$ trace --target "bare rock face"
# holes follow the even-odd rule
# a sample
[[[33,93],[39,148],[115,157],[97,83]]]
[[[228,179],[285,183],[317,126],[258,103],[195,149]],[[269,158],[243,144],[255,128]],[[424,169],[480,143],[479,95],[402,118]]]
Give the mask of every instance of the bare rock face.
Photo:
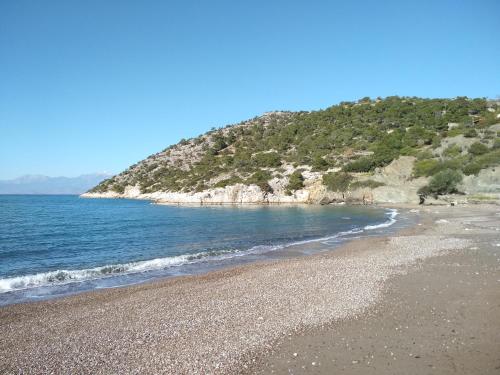
[[[443,139],[440,146],[434,150],[434,154],[438,155],[442,155],[447,148],[451,146],[458,146],[464,150],[468,149],[472,144],[480,140],[477,138],[466,138],[463,134]]]
[[[491,125],[489,128],[489,130],[493,131],[498,132],[500,131],[500,122],[499,124]],[[499,115],[498,113],[497,118],[500,118],[500,114]]]
[[[403,183],[406,183],[412,180],[413,167],[415,162],[416,158],[411,156],[402,156],[397,159],[392,161],[390,164],[383,168],[378,169],[373,177],[373,180],[381,182],[389,186],[393,185],[397,186]]]
[[[279,203],[309,203],[309,191],[305,189],[296,191],[293,195],[287,195],[283,193],[268,193],[264,192],[256,185],[251,185],[237,184],[220,188],[207,189],[201,192],[184,193],[178,192],[157,192],[145,194],[141,194],[138,187],[127,187],[122,195],[114,192],[96,193],[86,193],[81,196],[91,198],[116,198],[145,199],[152,200],[160,204],[256,204]]]
[[[500,167],[494,167],[481,170],[477,176],[472,175],[464,177],[462,183],[459,187],[459,191],[460,190],[467,194],[472,194],[491,193],[496,194],[500,196]]]
[[[429,179],[423,177],[415,179],[412,178],[414,164],[416,159],[410,156],[402,156],[392,162],[387,166],[378,170],[372,178],[376,181],[385,184],[371,190],[373,203],[419,203],[419,198],[417,192],[420,187],[425,186]]]

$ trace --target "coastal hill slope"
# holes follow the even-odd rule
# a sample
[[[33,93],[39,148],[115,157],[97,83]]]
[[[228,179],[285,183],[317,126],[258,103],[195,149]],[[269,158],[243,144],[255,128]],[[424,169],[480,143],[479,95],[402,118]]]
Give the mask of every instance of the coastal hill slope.
[[[102,182],[82,196],[150,199],[167,203],[325,203],[336,202],[389,203],[417,202],[421,199],[496,200],[500,197],[500,168],[496,168],[500,163],[500,102],[481,98],[429,99],[410,97],[388,97],[374,99],[364,98],[356,102],[343,102],[323,110],[308,112],[271,112],[240,123],[212,130],[195,138],[185,139],[133,165],[123,172]]]

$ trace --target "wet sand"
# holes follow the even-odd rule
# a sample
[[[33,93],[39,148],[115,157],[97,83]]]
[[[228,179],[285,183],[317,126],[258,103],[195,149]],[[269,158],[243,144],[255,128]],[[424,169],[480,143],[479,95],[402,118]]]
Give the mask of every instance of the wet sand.
[[[183,277],[136,286],[92,292],[51,301],[9,306],[0,309],[0,373],[336,373],[432,373],[495,374],[500,372],[500,208],[495,206],[420,208],[421,225],[390,237],[356,240],[330,253],[238,267],[201,276]]]

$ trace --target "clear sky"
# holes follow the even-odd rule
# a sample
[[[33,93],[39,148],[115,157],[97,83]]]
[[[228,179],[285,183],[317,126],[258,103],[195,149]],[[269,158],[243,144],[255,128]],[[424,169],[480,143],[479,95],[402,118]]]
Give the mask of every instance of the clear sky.
[[[68,175],[107,171],[115,173],[181,139],[198,135],[213,127],[241,121],[270,110],[310,110],[323,108],[344,100],[353,100],[366,96],[410,95],[429,97],[495,97],[500,95],[500,0],[360,1],[233,1],[216,1],[34,0],[4,1],[0,2],[0,180],[26,174]]]

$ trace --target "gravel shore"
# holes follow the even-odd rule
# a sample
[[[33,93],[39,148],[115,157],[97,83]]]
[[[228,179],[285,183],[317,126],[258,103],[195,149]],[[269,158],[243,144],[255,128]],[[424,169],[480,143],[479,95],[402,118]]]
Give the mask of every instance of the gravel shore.
[[[326,327],[306,329],[281,341],[272,351],[260,357],[248,373],[257,374],[330,374],[345,373],[354,375],[387,374],[437,374],[441,375],[454,374],[500,374],[500,207],[469,206],[425,209],[423,217],[427,223],[421,233],[431,237],[438,234],[468,239],[473,245],[461,250],[453,250],[442,256],[429,258],[401,275],[396,275],[385,284],[382,298],[357,318],[334,322]]]
[[[46,302],[8,306],[0,309],[0,373],[86,373],[98,374],[121,373],[169,373],[173,374],[267,372],[266,357],[278,353],[283,344],[311,329],[331,329],[332,325],[360,320],[391,293],[389,285],[401,275],[411,274],[436,256],[447,256],[466,251],[477,251],[480,236],[500,245],[500,219],[498,206],[429,208],[421,210],[421,225],[391,237],[356,240],[331,253],[239,267],[198,276],[176,278],[138,286],[98,291]]]

